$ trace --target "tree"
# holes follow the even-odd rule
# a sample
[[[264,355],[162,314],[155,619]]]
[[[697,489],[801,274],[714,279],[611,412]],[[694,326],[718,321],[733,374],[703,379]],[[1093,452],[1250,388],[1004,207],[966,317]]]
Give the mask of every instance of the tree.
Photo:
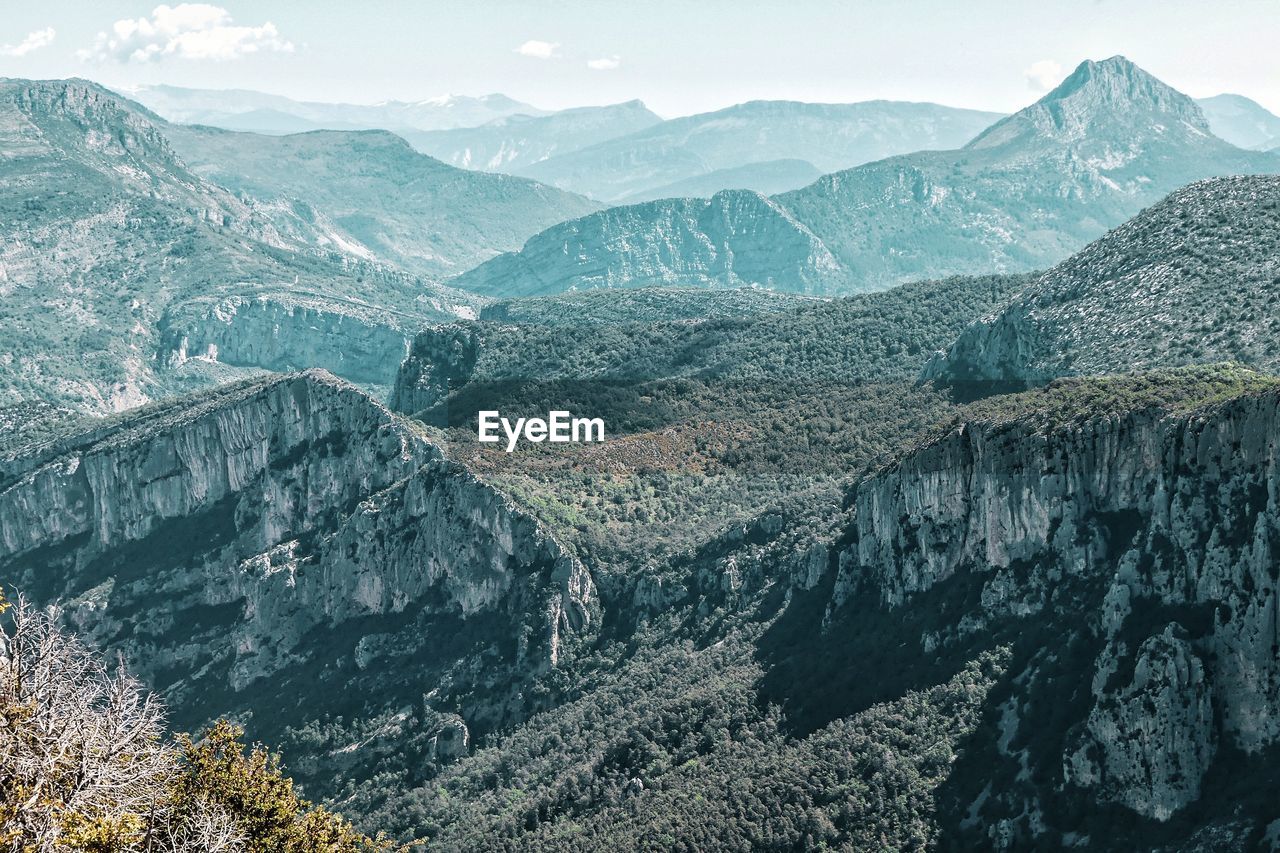
[[[37,610],[21,597],[11,604],[0,593],[0,851],[28,853],[174,853],[197,850],[206,853],[358,853],[393,849],[389,841],[365,837],[339,816],[300,798],[282,771],[279,757],[258,744],[246,752],[240,728],[218,720],[198,741],[184,734],[171,741],[166,732],[164,704],[129,675],[122,662],[109,669],[98,655],[60,628],[57,609]]]

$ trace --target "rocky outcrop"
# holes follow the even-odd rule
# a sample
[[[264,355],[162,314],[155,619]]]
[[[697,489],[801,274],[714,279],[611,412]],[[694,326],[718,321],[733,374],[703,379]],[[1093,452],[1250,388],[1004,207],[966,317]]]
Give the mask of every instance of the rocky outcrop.
[[[1096,788],[1101,795],[1158,820],[1168,820],[1179,807],[1200,798],[1202,780],[1216,754],[1217,738],[1205,667],[1179,624],[1171,623],[1164,631],[1145,640],[1135,656],[1132,681],[1108,692],[1105,684],[1094,687],[1095,700],[1077,750],[1066,756],[1066,777],[1077,786]]]
[[[425,321],[369,306],[261,295],[226,297],[203,311],[185,312],[167,319],[162,352],[165,362],[172,367],[197,359],[282,372],[309,367],[322,368],[351,381],[382,385],[390,385],[407,353],[412,335]]]
[[[367,714],[412,706],[463,715],[462,734],[445,733],[432,754],[451,755],[468,744],[467,724],[485,725],[533,710],[518,700],[519,688],[560,662],[569,636],[590,633],[600,622],[594,586],[588,571],[532,518],[440,452],[409,425],[354,388],[321,370],[245,383],[139,412],[88,433],[50,445],[32,459],[8,462],[0,489],[0,582],[44,601],[61,601],[82,632],[125,655],[133,669],[169,696],[179,720],[189,726],[218,713],[258,718],[258,732],[342,712],[356,689]],[[288,720],[273,720],[271,708],[283,700],[299,703]],[[496,683],[510,686],[496,694],[476,690]]]
[[[415,413],[431,407],[444,400],[452,389],[460,386],[470,380],[479,354],[480,342],[476,327],[465,324],[452,324],[427,330],[415,337],[408,353],[397,373],[390,403],[392,410],[407,413]]]
[[[1201,795],[1201,784],[1222,743],[1251,756],[1280,741],[1280,599],[1280,392],[1266,390],[1180,416],[1152,409],[1069,424],[1040,424],[1030,418],[964,425],[859,484],[853,493],[854,519],[840,551],[827,624],[871,607],[901,614],[939,606],[939,617],[918,642],[929,655],[982,638],[1033,636],[1032,625],[1061,641],[1053,651],[1029,649],[1026,668],[1015,680],[1013,712],[1040,709],[1040,739],[1064,738],[1061,751],[1040,753],[1038,773],[1058,774],[1073,790],[1123,805],[1154,820],[1165,820]],[[1076,716],[1043,710],[1077,692],[1089,697]],[[1062,672],[1067,648],[1091,649],[1076,671]]]

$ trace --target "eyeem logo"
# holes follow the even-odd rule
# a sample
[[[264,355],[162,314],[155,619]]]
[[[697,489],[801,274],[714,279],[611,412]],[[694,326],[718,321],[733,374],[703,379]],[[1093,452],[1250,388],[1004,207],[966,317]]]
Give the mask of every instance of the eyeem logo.
[[[483,410],[478,412],[478,440],[483,443],[497,443],[503,439],[498,433],[500,427],[506,438],[506,452],[512,453],[520,437],[534,443],[600,442],[604,440],[604,421],[600,418],[575,418],[567,411],[550,411],[547,418],[518,418],[513,424],[496,410]]]

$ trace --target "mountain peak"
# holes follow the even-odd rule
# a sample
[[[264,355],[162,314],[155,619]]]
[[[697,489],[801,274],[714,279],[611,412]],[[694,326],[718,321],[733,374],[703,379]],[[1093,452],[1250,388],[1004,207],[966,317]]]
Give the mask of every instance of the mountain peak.
[[[1085,60],[1060,84],[1035,103],[993,126],[966,146],[975,149],[996,147],[1017,140],[1028,141],[1035,138],[1070,144],[1089,136],[1107,135],[1106,128],[1124,128],[1126,134],[1139,138],[1152,134],[1162,134],[1172,127],[1182,127],[1193,135],[1206,136],[1211,132],[1205,116],[1193,99],[1162,82],[1123,56],[1118,55],[1099,61]]]

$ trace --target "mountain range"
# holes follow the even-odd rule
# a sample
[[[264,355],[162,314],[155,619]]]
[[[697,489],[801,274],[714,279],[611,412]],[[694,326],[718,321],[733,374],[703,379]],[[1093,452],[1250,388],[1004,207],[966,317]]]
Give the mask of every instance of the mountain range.
[[[258,776],[410,846],[447,850],[1254,850],[1277,846],[1280,723],[1280,160],[1221,139],[1201,106],[1120,57],[1083,64],[1038,103],[990,123],[958,149],[896,154],[770,197],[748,189],[611,207],[526,178],[461,169],[422,153],[388,130],[319,130],[276,136],[173,123],[88,81],[0,81],[0,673],[15,672],[9,601],[18,591],[84,644],[82,668],[113,677],[119,703],[134,701],[126,669],[163,700],[174,732],[230,718],[283,758],[213,754],[214,836],[266,851],[281,816],[253,783]],[[0,816],[45,809],[68,844],[87,825],[94,848],[143,849],[163,801],[131,810],[0,783]],[[483,444],[474,429],[480,408],[517,420],[563,409],[607,423],[603,442]],[[0,710],[0,780],[14,778],[13,748],[47,744],[42,703],[74,694],[76,672],[47,672],[28,703]],[[584,115],[518,137],[532,160]],[[95,769],[56,753],[45,775],[76,787]],[[298,851],[370,849],[320,839],[316,823]],[[499,139],[526,119],[484,118]],[[541,166],[588,153],[606,141],[536,161]]]
[[[518,114],[497,119],[478,126],[436,131],[407,131],[403,135],[420,151],[459,167],[518,174],[541,161],[660,124],[663,120],[637,100],[615,105],[568,109],[546,115]]]
[[[321,371],[256,378],[91,421],[4,410],[5,422],[40,419],[0,437],[0,576],[42,601],[61,600],[70,626],[115,650],[166,697],[183,728],[227,712],[282,748],[303,790],[374,828],[456,849],[519,849],[784,846],[1026,848],[1060,843],[1112,850],[1264,838],[1272,816],[1280,674],[1274,651],[1273,533],[1280,521],[1272,458],[1280,430],[1280,389],[1275,376],[1222,364],[1054,380],[1041,388],[960,404],[934,385],[912,381],[934,351],[1029,298],[1036,280],[956,279],[824,303],[764,293],[762,310],[750,310],[750,294],[630,292],[613,309],[598,291],[498,307],[477,331],[475,365],[487,371],[524,357],[530,382],[487,385],[504,412],[532,412],[568,398],[604,415],[612,430],[607,445],[494,451],[479,446],[466,419],[430,428]],[[1084,291],[1118,271],[1158,266],[1152,251],[1193,261],[1230,302],[1273,270],[1266,230],[1277,178],[1225,178],[1188,187],[1047,275]],[[600,348],[642,366],[661,353],[674,362],[621,383],[594,382],[580,360]],[[1162,314],[1173,329],[1197,322],[1203,305],[1172,299]],[[415,356],[437,345],[465,357],[465,335],[420,334]],[[1059,342],[1081,362],[1095,343],[1078,335]],[[1074,315],[1079,328],[1111,322],[1095,309]],[[1172,349],[1129,334],[1157,362]],[[713,369],[685,372],[681,352]],[[463,406],[469,382],[444,390]],[[401,387],[424,366],[409,358]]]
[[[708,200],[665,200],[614,208],[558,225],[531,238],[520,252],[502,255],[451,281],[457,287],[497,297],[545,294],[577,288],[659,285],[710,287],[753,285],[802,293],[833,294],[885,288],[911,279],[993,272],[1019,272],[1051,265],[1174,189],[1195,179],[1225,174],[1266,173],[1280,169],[1276,155],[1242,150],[1212,135],[1202,111],[1191,99],[1162,83],[1122,57],[1082,63],[1066,80],[1036,103],[990,126],[961,149],[901,155],[831,174],[802,189],[770,197],[743,191],[720,193]]]
[[[321,132],[279,138],[169,124],[143,108],[86,81],[7,81],[0,86],[4,159],[0,161],[0,217],[8,231],[0,272],[6,307],[1,323],[5,364],[0,398],[10,402],[38,396],[83,410],[112,411],[251,369],[322,366],[359,381],[389,383],[413,333],[430,321],[475,314],[479,300],[433,282],[505,248],[514,248],[538,228],[595,208],[590,202],[523,179],[458,170],[413,151],[404,141],[385,132]]]
[[[562,154],[525,167],[520,173],[552,185],[611,202],[659,197],[683,183],[727,170],[742,169],[779,161],[803,161],[822,174],[895,155],[923,149],[960,147],[997,118],[999,114],[945,107],[936,104],[873,101],[851,104],[816,104],[782,101],[753,101],[713,112],[674,119],[574,152]],[[763,189],[740,180],[714,187],[717,189]]]
[[[210,125],[227,129],[268,134],[286,134],[314,130],[435,130],[474,126],[512,115],[535,116],[545,114],[542,110],[500,94],[476,97],[451,95],[411,102],[389,101],[370,105],[296,101],[287,97],[248,90],[204,90],[161,85],[125,88],[120,93],[140,103],[167,120],[178,123]]]

